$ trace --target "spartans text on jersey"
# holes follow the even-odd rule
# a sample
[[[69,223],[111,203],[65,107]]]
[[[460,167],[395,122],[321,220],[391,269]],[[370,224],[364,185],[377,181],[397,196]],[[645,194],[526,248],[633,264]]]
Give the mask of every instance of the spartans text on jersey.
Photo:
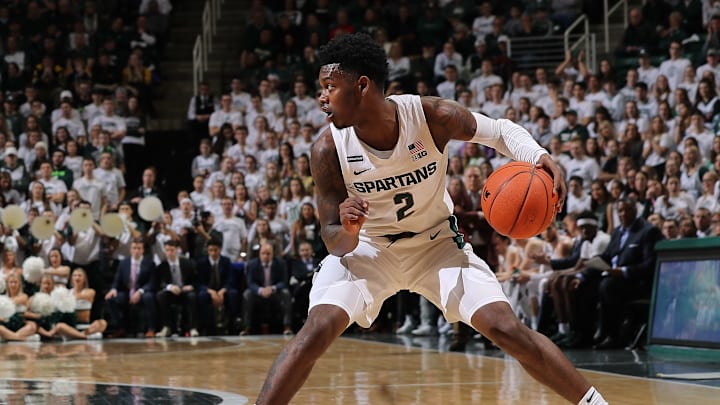
[[[369,193],[378,192],[395,189],[412,185],[418,184],[435,173],[437,169],[437,162],[430,162],[429,164],[413,171],[381,179],[371,181],[357,182],[353,182],[352,185],[358,193]]]

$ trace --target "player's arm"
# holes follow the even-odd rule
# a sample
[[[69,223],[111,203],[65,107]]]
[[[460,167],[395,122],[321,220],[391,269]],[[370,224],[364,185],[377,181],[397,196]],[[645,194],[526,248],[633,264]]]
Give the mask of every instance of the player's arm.
[[[322,238],[329,252],[336,256],[341,256],[354,250],[358,243],[358,234],[367,214],[367,203],[361,199],[348,197],[333,138],[328,128],[317,140],[313,145],[311,157],[311,173],[315,181],[317,202]]]
[[[499,152],[516,160],[536,164],[549,172],[553,176],[555,192],[559,195],[557,207],[558,211],[562,209],[566,193],[566,188],[562,172],[545,149],[540,146],[532,137],[527,130],[507,119],[493,119],[481,114],[471,112],[454,101],[435,97],[423,97],[422,102],[428,125],[438,148],[442,151],[445,147],[448,141],[452,139],[472,142],[490,146]]]

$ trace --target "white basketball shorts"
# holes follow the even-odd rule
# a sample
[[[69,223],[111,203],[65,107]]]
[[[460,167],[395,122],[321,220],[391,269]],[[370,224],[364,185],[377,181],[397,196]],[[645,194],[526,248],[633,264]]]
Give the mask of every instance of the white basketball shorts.
[[[348,314],[351,323],[356,322],[363,327],[369,327],[377,316],[384,301],[401,290],[409,290],[425,297],[442,311],[448,322],[462,321],[470,326],[472,314],[485,305],[499,301],[509,302],[494,274],[483,260],[474,255],[470,244],[465,244],[462,249],[458,247],[456,228],[448,220],[426,231],[391,242],[387,237],[369,237],[361,233],[359,243],[355,250],[343,257],[329,256],[322,261],[319,271],[315,276],[310,294],[310,311],[314,306],[325,304],[338,306]]]

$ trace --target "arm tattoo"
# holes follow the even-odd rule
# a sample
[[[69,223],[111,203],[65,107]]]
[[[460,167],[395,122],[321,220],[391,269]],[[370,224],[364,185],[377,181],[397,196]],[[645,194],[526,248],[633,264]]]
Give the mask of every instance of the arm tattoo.
[[[441,141],[446,144],[449,139],[469,140],[473,137],[476,131],[476,122],[470,111],[463,107],[455,101],[444,99],[437,97],[423,97],[424,110],[428,119],[428,124],[432,131],[437,143]]]
[[[333,139],[329,129],[316,141],[313,147],[311,157],[311,175],[315,179],[318,213],[321,225],[321,230],[324,242],[328,244],[342,229],[339,214],[339,206],[348,196]]]

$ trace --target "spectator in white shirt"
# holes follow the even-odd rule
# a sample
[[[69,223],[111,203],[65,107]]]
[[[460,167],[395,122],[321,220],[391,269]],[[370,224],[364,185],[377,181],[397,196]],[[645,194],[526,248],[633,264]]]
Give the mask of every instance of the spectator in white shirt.
[[[77,190],[82,200],[89,202],[92,210],[94,219],[97,221],[106,210],[107,206],[107,195],[105,183],[93,176],[96,167],[95,162],[92,158],[87,157],[83,159],[82,168],[83,173],[82,177],[74,180],[72,188]]]
[[[87,123],[91,122],[98,116],[102,114],[103,98],[103,91],[98,88],[93,88],[91,95],[92,99],[92,103],[84,106],[82,114],[82,119]]]
[[[691,65],[689,60],[681,57],[682,50],[682,46],[681,42],[677,40],[673,40],[670,44],[669,51],[670,58],[662,62],[659,68],[661,74],[664,74],[668,79],[671,88],[674,89],[682,82],[686,66]]]
[[[63,181],[52,176],[52,166],[50,162],[44,162],[40,164],[39,176],[36,181],[40,183],[44,186],[46,197],[54,203],[62,205],[65,199],[65,195],[67,191],[67,187]],[[29,188],[32,189],[32,183]]]
[[[221,108],[211,114],[208,124],[209,128],[209,133],[212,138],[218,135],[223,124],[228,123],[232,125],[233,130],[242,124],[242,117],[241,113],[232,109],[232,97],[228,94],[226,94],[221,97]]]
[[[475,18],[472,25],[472,31],[476,38],[485,38],[486,35],[492,33],[492,29],[493,23],[496,17],[493,13],[491,1],[483,1],[480,7],[480,15]]]
[[[71,104],[70,118],[79,120],[82,118],[80,112],[76,109],[72,107],[73,95],[71,91],[67,90],[63,90],[60,94],[60,103],[67,102]],[[51,121],[53,124],[64,115],[60,104],[56,109],[52,110],[50,117]],[[43,106],[43,116],[44,114],[44,104]]]
[[[454,65],[457,69],[459,75],[463,74],[461,68],[463,62],[461,54],[455,51],[455,47],[450,40],[443,45],[443,51],[436,55],[433,70],[436,80],[443,80],[445,75],[445,67],[449,65]]]
[[[709,48],[706,54],[706,63],[700,66],[696,70],[696,78],[698,81],[703,78],[705,72],[710,72],[715,79],[716,87],[720,82],[720,51],[714,48]]]
[[[305,82],[301,80],[297,80],[293,85],[293,90],[294,96],[290,99],[295,102],[298,112],[298,116],[301,116],[301,121],[306,119],[307,114],[317,105],[317,101],[313,98],[307,95],[307,86]]]
[[[207,177],[206,182],[206,188],[210,187],[217,181],[222,182],[226,187],[230,184],[231,178],[234,168],[233,161],[228,157],[226,157],[221,160],[220,165],[220,169],[211,173]]]
[[[572,159],[565,163],[566,174],[566,178],[568,181],[574,176],[581,177],[583,189],[586,194],[589,194],[592,181],[598,178],[600,171],[599,166],[595,159],[586,156],[583,139],[575,138],[570,141],[570,152]]]
[[[283,105],[277,92],[275,75],[269,74],[267,79],[260,80],[258,87],[258,92],[261,98],[263,106],[267,112],[271,113],[276,117],[282,113],[283,109]]]
[[[436,90],[439,96],[446,99],[452,100],[456,100],[456,84],[458,77],[458,71],[456,66],[451,64],[447,64],[444,69],[444,76],[445,80],[441,82],[437,85]]]
[[[264,117],[267,122],[268,128],[273,127],[276,121],[276,117],[274,113],[273,113],[264,106],[262,99],[259,94],[253,94],[251,97],[251,106],[246,114],[245,119],[246,124],[251,131],[258,117],[260,116]],[[323,117],[327,115],[323,113]],[[323,123],[325,119],[323,118]]]
[[[108,207],[110,211],[116,211],[120,202],[124,201],[126,194],[126,186],[124,177],[121,171],[114,166],[113,158],[110,153],[105,152],[100,155],[100,163],[98,168],[94,170],[94,176],[98,179],[105,183],[107,200]]]
[[[305,154],[310,155],[313,141],[314,129],[311,124],[304,124],[301,130],[300,136],[294,140],[293,149],[293,153],[295,157]]]
[[[638,77],[640,82],[644,82],[649,88],[653,87],[656,81],[657,77],[660,73],[659,69],[651,64],[650,54],[644,49],[642,49],[639,54],[639,66],[637,69]]]
[[[245,164],[245,156],[256,153],[257,149],[255,145],[251,145],[247,143],[249,135],[249,132],[247,127],[243,125],[237,128],[234,133],[235,143],[227,150],[226,156],[230,158],[236,171],[244,170]]]
[[[657,104],[654,99],[651,98],[648,93],[648,85],[643,82],[638,82],[636,85],[636,106],[641,116],[645,118],[649,122],[651,118],[657,115],[657,111],[658,109]]]
[[[591,101],[586,99],[586,85],[582,82],[576,82],[573,86],[573,96],[570,100],[570,108],[578,112],[578,120],[581,124],[586,125],[593,119],[594,115],[595,107]]]
[[[87,136],[84,123],[79,118],[73,117],[73,110],[71,104],[67,101],[63,101],[60,106],[61,115],[59,119],[53,122],[52,129],[52,133],[56,133],[59,127],[65,127],[68,131],[71,137],[75,139],[79,136]]]
[[[573,213],[577,214],[584,211],[591,211],[592,207],[591,208],[592,198],[583,188],[583,179],[578,176],[571,176],[568,182],[568,193],[566,203],[566,213]]]
[[[211,143],[209,139],[201,139],[199,148],[200,154],[193,158],[191,172],[193,177],[200,176],[207,176],[211,173],[219,169],[219,164],[220,160],[217,154],[211,152]]]
[[[106,98],[103,102],[103,110],[101,115],[95,117],[89,125],[91,127],[98,125],[105,131],[109,132],[112,140],[117,144],[120,142],[125,135],[126,129],[125,119],[115,114],[115,104],[111,98]]]
[[[503,99],[503,88],[502,84],[495,84],[490,87],[490,98],[483,104],[481,108],[481,112],[491,118],[495,119],[499,119],[504,117],[506,111],[509,106]]]
[[[482,60],[481,65],[481,74],[470,81],[469,87],[473,94],[473,100],[477,105],[481,105],[485,102],[487,97],[486,92],[490,86],[498,84],[503,84],[502,78],[493,72],[492,60],[487,58]]]
[[[221,254],[227,257],[234,262],[242,261],[241,252],[245,251],[247,239],[247,230],[244,221],[233,214],[234,203],[232,199],[226,196],[221,199],[222,214],[215,219],[214,229],[222,233],[223,237],[222,249]]]
[[[242,114],[246,113],[251,104],[251,97],[249,93],[244,90],[245,83],[241,79],[237,78],[233,78],[231,81],[231,90],[230,94],[232,101],[232,110],[239,112]]]
[[[190,194],[193,206],[200,212],[208,210],[207,205],[208,205],[209,197],[208,193],[205,190],[205,176],[195,176],[193,180],[193,190]]]

